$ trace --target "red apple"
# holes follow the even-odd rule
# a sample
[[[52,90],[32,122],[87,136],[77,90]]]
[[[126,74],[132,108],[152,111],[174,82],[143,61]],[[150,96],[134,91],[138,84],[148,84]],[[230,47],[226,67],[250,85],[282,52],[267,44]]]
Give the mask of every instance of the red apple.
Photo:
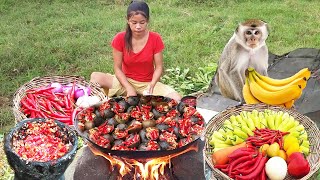
[[[308,174],[310,170],[310,166],[308,161],[305,158],[303,154],[299,152],[295,152],[290,155],[287,160],[288,166],[288,174],[293,177],[297,179],[299,179],[303,177]]]

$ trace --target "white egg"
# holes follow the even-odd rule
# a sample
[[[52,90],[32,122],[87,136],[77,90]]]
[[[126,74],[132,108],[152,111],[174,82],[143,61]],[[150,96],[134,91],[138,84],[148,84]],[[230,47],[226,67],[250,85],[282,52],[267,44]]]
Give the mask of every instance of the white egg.
[[[282,158],[277,156],[270,158],[267,162],[265,166],[266,173],[270,180],[282,180],[286,177],[287,171],[287,165],[286,161]]]

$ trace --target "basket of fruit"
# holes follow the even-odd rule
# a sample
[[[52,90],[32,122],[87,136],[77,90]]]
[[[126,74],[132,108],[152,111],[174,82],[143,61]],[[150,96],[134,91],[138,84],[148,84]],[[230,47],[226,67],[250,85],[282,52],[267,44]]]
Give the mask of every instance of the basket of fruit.
[[[100,88],[98,84],[87,82],[82,76],[48,76],[44,77],[36,77],[23,85],[14,93],[13,102],[13,112],[17,123],[24,119],[29,118],[52,118],[68,124],[72,124],[72,116],[77,107],[88,106],[96,103],[106,98],[103,88]]]
[[[231,107],[221,112],[209,121],[206,130],[205,155],[205,160],[211,168],[214,176],[218,179],[268,179],[284,179],[288,180],[293,179],[310,179],[315,175],[320,166],[320,142],[319,144],[320,133],[319,129],[315,123],[309,118],[299,113],[293,109],[289,109],[278,106],[272,106],[264,104],[259,104],[251,105],[245,104],[240,106]]]

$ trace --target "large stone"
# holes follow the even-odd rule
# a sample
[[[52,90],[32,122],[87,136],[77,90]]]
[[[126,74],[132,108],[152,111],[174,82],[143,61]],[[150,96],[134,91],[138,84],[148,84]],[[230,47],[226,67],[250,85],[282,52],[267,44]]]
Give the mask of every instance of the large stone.
[[[288,58],[315,58],[319,55],[320,51],[319,49],[311,48],[301,48],[297,49],[293,51],[288,54]]]

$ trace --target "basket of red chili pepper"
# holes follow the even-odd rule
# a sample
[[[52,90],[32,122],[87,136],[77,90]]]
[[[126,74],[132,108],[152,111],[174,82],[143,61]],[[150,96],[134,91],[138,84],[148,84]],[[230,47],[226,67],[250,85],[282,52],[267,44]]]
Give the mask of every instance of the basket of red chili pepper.
[[[58,120],[62,122],[70,125],[72,122],[72,116],[74,113],[74,111],[77,107],[76,103],[77,99],[80,95],[78,94],[94,97],[100,101],[106,97],[104,92],[102,88],[100,88],[98,84],[87,82],[84,77],[78,76],[47,76],[43,77],[37,77],[31,80],[23,85],[15,92],[13,100],[13,112],[15,117],[16,123],[20,121],[27,118],[50,118]]]
[[[308,117],[299,113],[294,109],[287,109],[282,107],[263,104],[256,104],[254,105],[244,104],[238,106],[230,107],[216,115],[207,123],[205,135],[206,136],[204,154],[206,162],[212,170],[213,176],[218,179],[267,179],[271,173],[267,173],[266,162],[276,156],[278,156],[285,160],[285,170],[284,180],[299,179],[314,179],[320,167],[320,145],[319,141],[320,135],[320,131],[316,124]],[[304,154],[303,158],[298,158],[293,155],[297,153]],[[271,168],[274,175],[279,168]]]
[[[15,173],[15,179],[21,180],[42,179],[60,179],[69,165],[73,160],[75,156],[78,142],[76,132],[66,125],[57,120],[36,118],[37,119],[26,119],[20,122],[13,128],[10,131],[5,137],[4,148],[8,161]]]

